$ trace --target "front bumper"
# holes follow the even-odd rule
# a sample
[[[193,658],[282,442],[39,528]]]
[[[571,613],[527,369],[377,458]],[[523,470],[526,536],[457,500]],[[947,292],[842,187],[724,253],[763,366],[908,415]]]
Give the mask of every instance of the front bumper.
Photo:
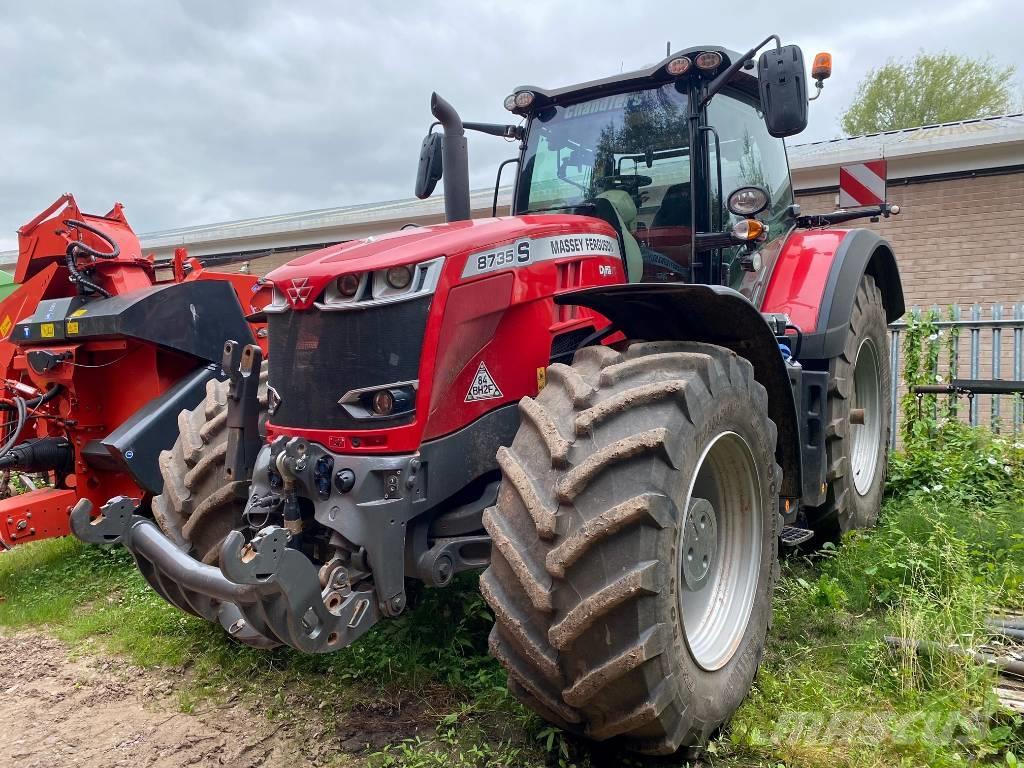
[[[254,647],[269,648],[285,644],[307,653],[332,652],[353,643],[380,619],[373,592],[350,589],[347,584],[333,581],[321,591],[315,566],[300,552],[287,547],[288,533],[277,526],[266,527],[247,545],[241,532],[232,532],[223,543],[219,568],[204,564],[180,549],[160,531],[153,521],[134,514],[138,503],[124,495],[108,501],[94,519],[92,504],[83,498],[71,512],[71,529],[75,536],[90,544],[121,544],[131,552],[143,576],[156,592],[174,606],[208,620],[220,623],[234,639]]]

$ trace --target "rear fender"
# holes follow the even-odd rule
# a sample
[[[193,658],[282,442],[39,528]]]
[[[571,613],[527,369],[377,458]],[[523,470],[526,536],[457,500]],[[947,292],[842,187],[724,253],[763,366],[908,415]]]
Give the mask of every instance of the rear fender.
[[[744,297],[734,290],[719,286],[666,283],[662,284],[633,284],[606,286],[561,294],[554,300],[560,304],[575,304],[591,308],[609,319],[615,327],[631,339],[656,340],[682,340],[711,343],[731,349],[751,362],[755,377],[768,391],[769,415],[778,428],[777,459],[783,470],[782,496],[797,498],[801,496],[801,463],[799,451],[799,428],[792,386],[775,336],[756,308]]]
[[[843,349],[858,287],[864,274],[872,275],[881,291],[888,322],[896,321],[905,311],[904,297],[896,261],[890,244],[876,233],[867,229],[828,229],[794,233],[788,239],[777,261],[767,287],[761,309],[764,313],[785,313],[804,334],[799,356],[803,360],[826,360],[839,355]]]

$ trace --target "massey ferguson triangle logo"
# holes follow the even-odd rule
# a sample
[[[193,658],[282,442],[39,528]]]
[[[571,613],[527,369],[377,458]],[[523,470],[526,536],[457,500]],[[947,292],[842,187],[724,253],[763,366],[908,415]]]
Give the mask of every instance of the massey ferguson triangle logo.
[[[292,278],[290,287],[287,288],[286,292],[289,300],[293,305],[304,304],[308,299],[313,288],[308,283],[308,278],[303,277],[301,278]]]

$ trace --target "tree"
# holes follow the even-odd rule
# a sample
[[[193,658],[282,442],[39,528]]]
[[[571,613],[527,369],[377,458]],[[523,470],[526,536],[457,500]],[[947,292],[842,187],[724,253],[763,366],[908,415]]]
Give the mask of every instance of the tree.
[[[859,85],[856,97],[841,119],[841,124],[847,135],[857,135],[982,117],[1010,112],[1012,103],[1011,80],[1017,71],[1015,66],[1000,67],[987,57],[975,59],[946,52],[931,54],[921,52],[912,61],[890,60],[883,66],[869,72]]]

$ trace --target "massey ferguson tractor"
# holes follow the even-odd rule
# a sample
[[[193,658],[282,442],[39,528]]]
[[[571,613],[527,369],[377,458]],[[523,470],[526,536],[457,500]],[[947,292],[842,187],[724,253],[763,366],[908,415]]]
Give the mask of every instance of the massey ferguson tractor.
[[[0,549],[69,533],[69,512],[81,497],[99,504],[116,494],[147,498],[163,490],[157,457],[174,443],[180,410],[198,405],[205,395],[207,383],[218,378],[224,333],[235,334],[255,343],[262,327],[250,327],[244,318],[270,298],[254,277],[207,272],[181,250],[175,257],[170,280],[158,281],[154,262],[144,254],[118,203],[104,217],[81,212],[72,196],[66,194],[19,230],[19,255],[14,280],[17,288],[0,302],[0,492]],[[8,496],[12,474],[40,487]]]
[[[751,685],[765,646],[780,547],[874,523],[882,496],[890,422],[886,324],[905,310],[891,246],[870,231],[833,226],[863,216],[888,216],[890,207],[804,216],[794,202],[783,139],[807,125],[807,82],[801,50],[770,38],[743,55],[710,45],[685,49],[648,68],[560,89],[520,87],[504,101],[518,124],[466,123],[435,93],[430,107],[443,132],[430,132],[422,147],[416,194],[425,198],[443,174],[447,222],[337,245],[299,258],[268,275],[275,294],[263,314],[269,326],[268,381],[262,381],[260,349],[229,341],[224,350],[225,383],[210,386],[205,403],[180,418],[181,435],[159,461],[165,488],[150,509],[131,498],[115,497],[91,520],[88,502],[73,511],[74,531],[86,541],[124,543],[153,587],[173,605],[220,623],[247,643],[320,653],[344,649],[379,621],[405,611],[412,581],[442,588],[460,571],[483,569],[480,586],[496,620],[489,642],[516,696],[550,722],[598,740],[620,737],[634,750],[658,755],[703,743],[737,709]],[[470,220],[465,129],[518,140],[512,215]],[[820,56],[812,73],[820,86],[830,67]]]

